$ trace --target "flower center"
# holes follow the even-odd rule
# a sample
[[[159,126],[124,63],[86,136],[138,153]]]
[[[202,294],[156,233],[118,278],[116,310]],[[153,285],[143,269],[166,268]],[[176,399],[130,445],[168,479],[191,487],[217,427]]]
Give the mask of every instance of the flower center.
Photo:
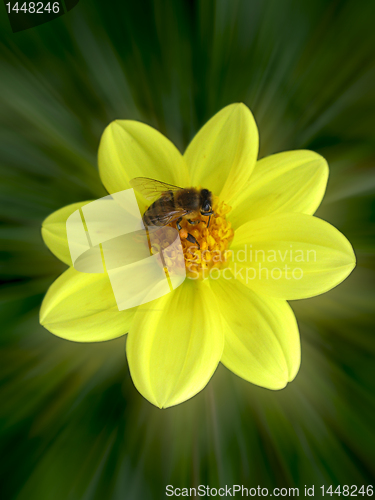
[[[211,269],[224,267],[229,259],[231,253],[228,248],[234,236],[234,232],[229,221],[225,219],[231,208],[223,202],[219,202],[218,198],[214,196],[213,209],[215,215],[211,217],[209,225],[208,224],[209,217],[200,214],[195,218],[190,220],[194,223],[189,223],[187,219],[183,219],[180,223],[181,227],[180,234],[184,255],[186,271],[187,277],[194,279],[206,279],[210,274]],[[199,245],[192,243],[186,239],[189,233],[195,238]],[[171,226],[177,228],[174,222]]]

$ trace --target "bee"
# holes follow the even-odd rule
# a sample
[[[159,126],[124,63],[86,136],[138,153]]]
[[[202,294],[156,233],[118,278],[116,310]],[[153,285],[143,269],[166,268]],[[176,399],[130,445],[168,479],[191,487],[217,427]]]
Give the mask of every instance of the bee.
[[[183,218],[187,219],[190,224],[197,224],[201,220],[192,220],[200,214],[208,217],[207,227],[209,227],[211,217],[214,213],[212,206],[212,194],[208,189],[187,188],[183,188],[148,178],[139,177],[131,180],[130,185],[148,200],[153,202],[143,214],[143,221],[145,226],[165,226],[175,222],[179,232],[182,228],[180,223]],[[196,244],[200,249],[200,246],[193,234],[187,233],[186,239],[190,242]]]

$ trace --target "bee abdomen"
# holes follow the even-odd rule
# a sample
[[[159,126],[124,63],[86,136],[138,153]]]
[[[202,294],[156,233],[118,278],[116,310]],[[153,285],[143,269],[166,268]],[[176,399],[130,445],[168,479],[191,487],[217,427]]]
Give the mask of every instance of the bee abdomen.
[[[162,216],[167,212],[174,209],[174,204],[173,197],[162,197],[153,202],[150,206],[145,212],[143,216],[143,221],[146,226],[165,226],[165,218]]]
[[[143,221],[146,226],[156,226],[163,225],[159,223],[159,222],[155,208],[155,203],[153,203],[145,212],[143,216]]]

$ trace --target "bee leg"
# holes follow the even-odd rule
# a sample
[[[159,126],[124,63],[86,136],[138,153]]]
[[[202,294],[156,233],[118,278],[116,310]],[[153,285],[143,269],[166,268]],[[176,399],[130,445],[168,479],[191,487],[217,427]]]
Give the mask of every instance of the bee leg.
[[[210,212],[201,212],[201,215],[206,216],[208,216],[207,228],[209,227],[211,218],[213,214],[216,218],[216,216],[213,211],[208,211]]]
[[[189,242],[194,243],[197,245],[198,249],[200,249],[200,246],[198,242],[194,236],[189,233],[188,232],[186,238]],[[181,228],[182,230],[182,227],[180,223],[182,219],[182,217],[176,221],[176,226],[180,232]],[[199,221],[194,221],[194,223],[197,222],[201,222]]]
[[[189,242],[194,243],[198,246],[198,250],[200,250],[200,246],[198,242],[194,236],[189,233],[188,234],[186,238]]]
[[[201,221],[199,220],[193,220],[187,219],[189,223],[189,224],[194,225],[199,223]]]

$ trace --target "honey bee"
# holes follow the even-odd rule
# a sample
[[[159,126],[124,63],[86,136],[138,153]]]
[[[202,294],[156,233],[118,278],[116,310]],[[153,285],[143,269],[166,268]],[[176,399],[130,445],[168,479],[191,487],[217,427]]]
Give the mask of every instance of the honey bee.
[[[175,222],[179,232],[182,228],[180,223],[183,218],[186,218],[190,224],[197,224],[201,220],[193,220],[199,213],[204,216],[208,216],[207,228],[209,227],[211,216],[215,214],[212,208],[212,194],[208,189],[187,188],[183,188],[148,178],[139,177],[131,180],[130,185],[148,200],[153,202],[143,214],[143,221],[145,226],[165,226]],[[200,246],[193,234],[187,233],[186,239],[190,242],[196,244],[200,249]]]

